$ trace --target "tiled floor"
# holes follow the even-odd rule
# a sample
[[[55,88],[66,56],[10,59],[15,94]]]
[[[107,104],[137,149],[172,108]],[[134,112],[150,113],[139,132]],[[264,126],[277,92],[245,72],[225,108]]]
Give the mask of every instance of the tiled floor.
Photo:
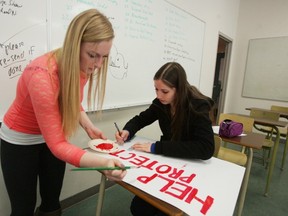
[[[246,199],[242,216],[283,216],[288,215],[288,159],[287,157],[285,171],[280,171],[280,163],[282,158],[283,144],[280,144],[278,151],[278,155],[274,170],[272,181],[270,188],[270,196],[268,197],[263,196],[266,181],[267,171],[260,163],[253,162],[250,177]],[[131,199],[135,196],[118,185],[114,185],[106,190],[102,213],[103,216],[131,216],[129,208]],[[63,216],[95,216],[96,210],[97,194],[72,206],[64,210]],[[229,178],[229,173],[226,174]]]
[[[130,202],[134,195],[132,194],[128,191],[120,186],[116,184],[115,185],[105,190],[105,199],[103,202],[102,215],[105,216],[131,216],[130,209]],[[96,205],[98,196],[96,195],[93,196],[74,205],[64,210],[62,216],[95,216],[96,214]]]

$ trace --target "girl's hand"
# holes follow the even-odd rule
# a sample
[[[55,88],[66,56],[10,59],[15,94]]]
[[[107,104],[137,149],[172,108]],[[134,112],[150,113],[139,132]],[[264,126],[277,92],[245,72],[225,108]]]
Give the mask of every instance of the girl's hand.
[[[102,172],[108,179],[108,180],[115,181],[121,181],[127,173],[127,171],[123,169],[124,170],[119,169],[121,170],[106,170]],[[124,167],[124,166],[119,160],[115,159],[108,159],[107,167]]]
[[[88,136],[92,139],[104,139],[106,140],[107,138],[100,129],[99,129],[95,126],[94,125],[89,118],[86,112],[85,111],[81,111],[80,116],[80,118],[79,122],[82,127],[86,132]]]
[[[131,147],[135,150],[146,152],[150,152],[149,153],[151,152],[151,147],[152,143],[136,143]]]
[[[101,130],[94,126],[95,127],[87,128],[86,131],[88,135],[91,139],[102,139],[106,140],[107,138]]]
[[[124,167],[124,163],[123,165],[120,160],[116,159],[110,159],[95,155],[94,153],[89,152],[85,152],[82,157],[80,161],[80,167]],[[105,170],[100,172],[105,175],[109,180],[116,181],[121,181],[124,177],[126,175],[127,171],[123,169],[115,170]]]
[[[122,144],[128,139],[129,135],[129,131],[125,130],[122,130],[120,133],[122,134],[119,134],[119,132],[116,132],[115,136],[117,143]]]

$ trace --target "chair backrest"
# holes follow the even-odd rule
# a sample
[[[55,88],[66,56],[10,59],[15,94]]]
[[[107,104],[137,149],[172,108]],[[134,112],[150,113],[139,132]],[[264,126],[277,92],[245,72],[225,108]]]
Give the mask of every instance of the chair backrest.
[[[218,157],[219,150],[221,145],[222,145],[222,141],[221,137],[217,136],[219,135],[214,135],[214,138],[215,148],[213,156],[216,157]]]
[[[271,111],[267,111],[255,109],[251,109],[250,112],[250,116],[253,117],[258,118],[262,118],[271,120],[278,121],[280,116],[280,113],[275,112]]]
[[[243,124],[243,128],[244,132],[252,132],[254,121],[254,119],[250,117],[238,115],[239,114],[231,114],[221,113],[219,117],[218,125],[220,125],[220,124],[223,120],[228,119],[238,122],[242,123]]]
[[[279,106],[275,105],[272,105],[270,109],[273,111],[277,111],[281,112],[288,113],[288,107]]]

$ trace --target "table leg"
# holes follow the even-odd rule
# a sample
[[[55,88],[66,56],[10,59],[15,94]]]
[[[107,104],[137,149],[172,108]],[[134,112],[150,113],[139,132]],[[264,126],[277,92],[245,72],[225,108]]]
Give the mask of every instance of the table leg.
[[[269,168],[267,178],[265,190],[264,195],[265,196],[267,197],[268,195],[270,184],[272,177],[274,167],[277,153],[280,139],[280,132],[278,128],[278,127],[274,126],[276,127],[272,127],[275,129],[277,135],[276,136],[276,141],[275,139],[273,150],[271,159],[269,164]]]
[[[287,131],[285,143],[284,150],[282,158],[281,170],[284,170],[285,161],[288,147],[288,131]]]
[[[240,216],[242,215],[242,213],[244,205],[247,189],[250,175],[250,173],[252,164],[253,156],[253,149],[251,148],[249,148],[249,152],[247,162],[245,173],[243,181],[240,192],[238,208],[238,212],[237,215]]]
[[[96,208],[96,216],[101,216],[102,207],[105,194],[105,189],[106,179],[105,175],[102,174],[101,176],[101,180],[99,190],[98,200]]]

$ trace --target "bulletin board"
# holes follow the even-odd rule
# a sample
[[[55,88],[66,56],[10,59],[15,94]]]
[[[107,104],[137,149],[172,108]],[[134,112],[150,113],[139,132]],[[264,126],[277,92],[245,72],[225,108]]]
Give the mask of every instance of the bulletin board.
[[[115,31],[115,37],[111,51],[104,104],[104,109],[110,109],[140,105],[150,103],[155,97],[153,78],[156,71],[165,63],[169,61],[179,62],[185,68],[190,84],[199,87],[205,29],[205,23],[184,10],[165,0],[150,1],[146,0],[100,0],[96,1],[88,0],[64,0],[60,1],[44,0],[35,1],[31,0],[15,1],[13,5],[9,0],[0,2],[0,24],[6,30],[0,34],[0,121],[11,103],[15,96],[16,84],[19,77],[28,63],[38,55],[61,46],[69,23],[81,11],[91,8],[96,8],[107,16],[111,22]],[[87,109],[87,102],[84,98],[83,107]]]

